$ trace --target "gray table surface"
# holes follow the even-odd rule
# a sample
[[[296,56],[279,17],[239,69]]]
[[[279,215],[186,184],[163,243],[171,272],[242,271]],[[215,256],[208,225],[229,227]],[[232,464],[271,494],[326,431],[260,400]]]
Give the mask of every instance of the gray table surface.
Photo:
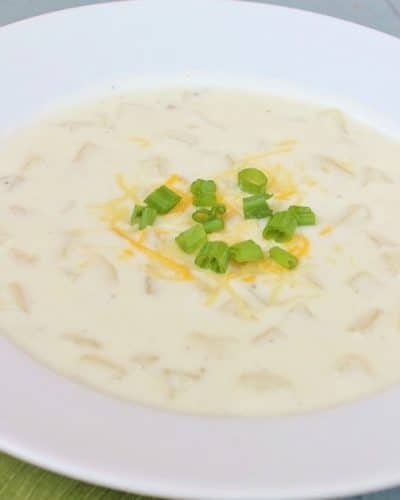
[[[244,0],[288,6],[317,12],[353,21],[391,34],[400,37],[400,0]],[[0,0],[0,26],[17,20],[47,12],[75,6],[87,5],[97,3],[104,3],[111,0]]]
[[[385,32],[400,37],[400,0],[253,0],[262,3],[267,3],[288,6],[321,13],[353,21]],[[87,5],[97,3],[104,3],[111,0],[0,0],[0,26],[28,17],[51,11],[77,6]],[[356,500],[400,500],[400,488],[392,491],[360,497]]]

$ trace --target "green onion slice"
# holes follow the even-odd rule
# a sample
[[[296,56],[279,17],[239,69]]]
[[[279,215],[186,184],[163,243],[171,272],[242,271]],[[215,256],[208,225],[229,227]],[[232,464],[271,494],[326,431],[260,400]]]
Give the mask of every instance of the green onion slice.
[[[264,256],[261,247],[256,243],[252,240],[247,240],[237,243],[230,247],[230,253],[233,259],[234,260],[239,263],[257,262],[258,261],[263,260]]]
[[[186,253],[192,253],[205,243],[207,238],[205,228],[200,224],[196,224],[187,230],[179,234],[175,239],[176,242],[181,249]]]
[[[220,274],[225,273],[228,267],[230,256],[229,247],[225,242],[221,241],[212,241],[204,244],[200,251],[195,260],[195,264],[199,267],[203,269],[209,269],[215,272]]]
[[[139,224],[139,229],[141,230],[147,227],[147,226],[151,226],[154,222],[157,216],[157,212],[154,208],[150,207],[145,207],[140,217]]]
[[[255,195],[249,197],[243,198],[243,211],[245,219],[259,219],[268,217],[272,215],[272,211],[267,202],[267,199],[271,197],[271,195],[265,194]]]
[[[225,214],[226,210],[226,206],[225,205],[221,203],[217,203],[212,209],[213,213],[215,217]]]
[[[130,224],[133,225],[138,224],[140,230],[144,229],[148,226],[153,224],[157,216],[157,211],[150,207],[142,205],[135,205],[130,220]]]
[[[212,180],[198,179],[191,183],[190,189],[193,196],[193,206],[214,206],[216,203],[216,192],[217,188],[216,183]]]
[[[139,221],[144,209],[147,208],[143,205],[135,205],[131,215],[130,222],[131,225],[133,225],[139,222]]]
[[[283,211],[275,213],[269,220],[268,223],[264,229],[263,234],[264,239],[272,239],[278,242],[286,242],[290,240],[293,236],[294,232],[297,227],[297,220],[295,216],[288,211]]]
[[[156,210],[160,214],[165,214],[172,210],[179,202],[182,197],[164,185],[163,185],[150,193],[144,201],[152,208]]]
[[[216,218],[203,222],[203,226],[206,232],[206,233],[210,233],[219,231],[224,229],[225,225],[223,219],[219,218]]]
[[[225,213],[226,209],[225,205],[221,204],[217,204],[213,208],[207,209],[209,208],[200,208],[195,211],[192,215],[192,219],[196,222],[203,223],[214,219],[219,217]]]
[[[298,259],[292,254],[281,248],[277,246],[273,246],[275,247],[270,248],[269,253],[270,258],[276,262],[283,267],[290,270],[295,268],[298,264]]]
[[[206,222],[213,219],[215,217],[213,213],[212,209],[204,208],[199,208],[192,214],[192,218],[195,222],[202,223]]]
[[[315,214],[310,207],[306,206],[299,206],[293,205],[289,207],[288,211],[296,217],[297,223],[299,226],[312,225],[316,225],[316,218]]]
[[[261,170],[254,168],[245,168],[239,172],[238,177],[238,183],[241,190],[248,193],[253,194],[264,194],[266,189],[267,182],[268,180],[266,176]]]

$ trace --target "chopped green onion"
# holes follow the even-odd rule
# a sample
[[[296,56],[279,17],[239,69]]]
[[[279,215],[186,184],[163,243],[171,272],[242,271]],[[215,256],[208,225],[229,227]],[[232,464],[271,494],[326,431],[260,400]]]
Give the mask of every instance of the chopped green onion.
[[[193,205],[202,207],[203,206],[211,206],[215,204],[216,202],[216,194],[210,193],[205,193],[207,194],[198,195],[194,195],[192,201]]]
[[[297,206],[293,205],[289,207],[288,211],[296,217],[297,223],[300,226],[311,225],[315,225],[316,221],[316,217],[315,214],[310,207],[304,206]]]
[[[243,198],[243,211],[245,219],[259,219],[267,217],[272,215],[272,210],[268,205],[266,200],[272,195],[262,194],[260,195],[254,195],[249,197]]]
[[[144,200],[150,207],[155,209],[159,214],[165,214],[172,210],[179,202],[182,198],[180,196],[166,186],[162,185],[147,196],[148,197]]]
[[[293,236],[294,232],[297,227],[297,220],[295,216],[288,211],[283,211],[279,212],[276,212],[269,220],[267,225],[264,229],[263,234],[264,239],[272,239],[278,242],[286,242],[290,240]]]
[[[206,232],[206,233],[210,233],[222,230],[225,226],[223,219],[217,218],[203,222],[203,226]]]
[[[256,243],[252,240],[246,240],[233,245],[230,248],[230,253],[232,257],[235,261],[239,263],[256,262],[262,260],[264,257],[261,247]]]
[[[190,189],[193,195],[193,206],[212,206],[216,204],[216,183],[212,180],[197,179],[196,181],[192,182]]]
[[[195,264],[199,267],[203,269],[209,269],[215,272],[220,274],[225,273],[228,267],[230,256],[229,247],[225,242],[221,241],[212,241],[204,244],[200,251],[195,260]]]
[[[154,222],[157,216],[157,212],[154,208],[150,207],[145,207],[140,217],[139,224],[139,228],[140,230],[144,229],[148,226],[151,226]]]
[[[238,183],[241,190],[248,193],[255,194],[261,194],[265,193],[267,182],[267,178],[265,174],[260,170],[255,168],[245,168],[239,172],[238,177]]]
[[[196,222],[203,223],[217,218],[225,213],[226,209],[225,205],[221,204],[217,204],[217,205],[210,209],[206,208],[200,208],[195,211],[192,215],[192,219]]]
[[[192,214],[192,218],[195,222],[202,223],[206,222],[213,219],[215,217],[212,209],[203,208],[199,208]]]
[[[205,243],[207,238],[205,228],[200,224],[196,224],[189,229],[179,234],[175,239],[176,242],[181,249],[186,253],[192,253]]]
[[[193,194],[197,195],[205,193],[216,193],[216,185],[215,181],[211,180],[197,179],[191,183],[191,185],[190,189],[192,193]]]
[[[215,217],[225,214],[226,210],[226,206],[224,204],[218,203],[212,209],[213,212]]]
[[[138,223],[143,212],[146,207],[143,205],[135,205],[131,215],[130,222],[131,225]]]
[[[200,208],[195,211],[192,215],[193,221],[203,224],[204,229],[208,233],[215,232],[224,229],[225,225],[223,220],[220,217],[221,214],[225,213],[226,208],[223,204],[218,204],[211,209],[205,208]]]
[[[148,226],[153,224],[157,216],[157,211],[150,207],[142,205],[135,205],[130,220],[130,225],[138,224],[140,230],[144,229]]]
[[[277,246],[273,246],[275,247],[270,248],[269,253],[270,258],[276,262],[283,267],[289,270],[295,268],[298,264],[298,259],[292,254],[281,248]]]

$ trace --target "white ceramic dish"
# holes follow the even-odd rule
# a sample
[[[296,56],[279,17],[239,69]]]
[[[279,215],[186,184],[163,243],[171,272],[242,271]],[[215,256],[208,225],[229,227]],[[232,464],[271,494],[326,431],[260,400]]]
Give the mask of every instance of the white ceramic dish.
[[[73,477],[115,488],[178,499],[271,499],[318,498],[352,494],[400,484],[400,440],[398,432],[400,413],[400,388],[395,388],[361,402],[306,416],[262,419],[210,418],[171,414],[108,398],[64,379],[33,361],[0,337],[0,448],[23,459]],[[0,30],[1,94],[0,134],[46,109],[78,95],[116,91],[127,85],[160,85],[163,81],[192,83],[207,82],[239,87],[249,86],[312,96],[344,107],[361,117],[374,120],[381,128],[400,131],[400,73],[398,68],[399,40],[349,23],[294,10],[226,0],[149,0],[107,4],[61,12],[16,24]]]

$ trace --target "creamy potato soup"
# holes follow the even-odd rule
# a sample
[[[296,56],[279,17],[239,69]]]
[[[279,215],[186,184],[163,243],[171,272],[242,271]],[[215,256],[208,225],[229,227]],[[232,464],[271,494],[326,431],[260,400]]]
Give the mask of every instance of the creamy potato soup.
[[[265,415],[307,412],[335,405],[387,387],[400,379],[400,144],[338,111],[261,93],[198,88],[151,90],[109,97],[51,117],[2,141],[0,156],[0,331],[36,358],[61,373],[111,395],[154,406],[194,413],[232,415]],[[215,181],[223,226],[205,236],[209,242],[222,241],[225,248],[250,239],[263,253],[253,262],[229,260],[229,265],[218,272],[198,265],[199,248],[187,254],[174,239],[193,225],[195,195],[190,188],[196,179]],[[242,199],[253,195],[238,184],[238,174],[245,168],[265,173],[270,212],[285,212],[292,206],[311,207],[316,224],[298,225],[288,240],[278,242],[262,236],[270,216],[244,218]],[[161,185],[178,197],[165,214],[149,210],[146,228],[139,228],[146,197]],[[269,251],[275,245],[295,262],[292,269],[273,258]],[[140,208],[130,221],[135,206]]]

